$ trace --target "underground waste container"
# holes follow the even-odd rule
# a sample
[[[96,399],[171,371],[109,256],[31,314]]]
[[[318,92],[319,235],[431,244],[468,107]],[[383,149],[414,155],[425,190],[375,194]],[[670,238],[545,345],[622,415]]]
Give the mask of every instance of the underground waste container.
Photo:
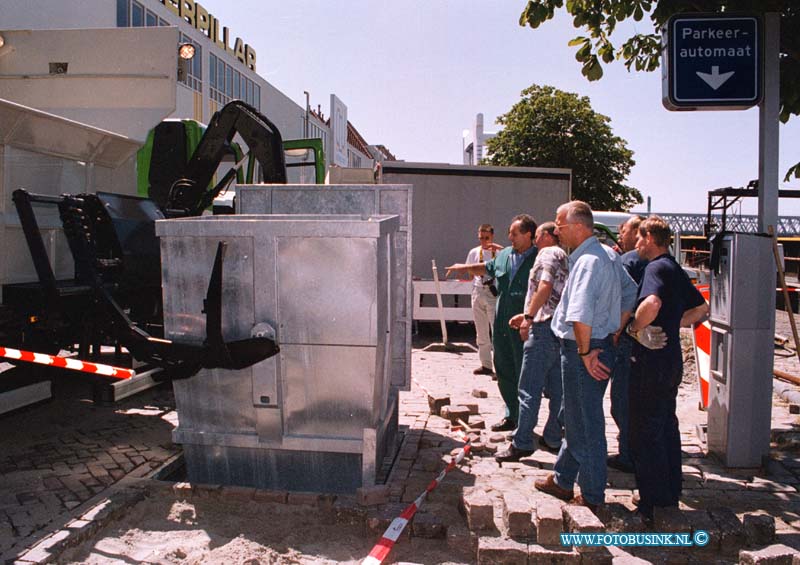
[[[202,343],[206,335],[203,304],[218,243],[224,241],[227,246],[223,267],[222,331],[225,341],[248,338],[256,327],[273,331],[281,352],[245,370],[204,369],[192,378],[173,382],[179,422],[172,439],[183,446],[188,479],[193,482],[250,486],[262,488],[345,493],[374,483],[384,457],[394,445],[397,428],[397,396],[390,393],[392,368],[391,333],[394,323],[396,276],[393,252],[400,219],[393,215],[231,215],[162,220],[155,225],[161,248],[165,338]]]

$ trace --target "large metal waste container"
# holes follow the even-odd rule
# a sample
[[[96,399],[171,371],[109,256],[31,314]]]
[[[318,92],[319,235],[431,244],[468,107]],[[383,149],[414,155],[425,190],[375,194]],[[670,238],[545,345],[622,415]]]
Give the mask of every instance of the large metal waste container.
[[[410,390],[411,374],[412,285],[411,268],[412,233],[412,203],[413,187],[409,185],[387,185],[383,184],[353,185],[291,185],[261,184],[257,185],[236,185],[236,214],[357,214],[362,216],[379,215],[399,215],[400,226],[395,238],[395,263],[398,276],[395,292],[395,324],[392,331],[393,345],[392,363],[393,367],[392,385],[401,390]]]
[[[171,339],[203,341],[205,334],[205,318],[201,312],[218,241],[228,242],[223,271],[223,336],[227,341],[249,336],[255,325],[267,323],[275,330],[280,354],[243,371],[203,370],[193,378],[174,382],[179,422],[172,439],[183,446],[190,481],[294,490],[349,492],[375,483],[376,473],[397,429],[397,398],[389,394],[392,374],[391,333],[393,326],[396,279],[393,242],[399,226],[398,216],[318,215],[230,215],[158,221],[156,231],[161,240],[165,335]]]

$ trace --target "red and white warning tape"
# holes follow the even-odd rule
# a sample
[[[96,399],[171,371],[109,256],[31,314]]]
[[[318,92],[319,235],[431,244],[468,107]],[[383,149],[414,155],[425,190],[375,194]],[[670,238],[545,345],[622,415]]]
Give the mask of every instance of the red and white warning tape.
[[[0,347],[0,357],[26,362],[84,372],[122,380],[130,378],[135,375],[135,371],[131,369],[121,368],[104,364],[100,364],[82,361],[76,359],[66,358],[44,354],[9,348]]]
[[[362,561],[362,565],[380,565],[386,558],[405,527],[422,505],[427,495],[437,487],[448,473],[458,465],[469,452],[471,448],[469,440],[456,456],[452,458],[447,466],[426,488],[414,502],[404,509],[400,516],[394,519],[383,535],[381,539],[374,547],[368,556]]]

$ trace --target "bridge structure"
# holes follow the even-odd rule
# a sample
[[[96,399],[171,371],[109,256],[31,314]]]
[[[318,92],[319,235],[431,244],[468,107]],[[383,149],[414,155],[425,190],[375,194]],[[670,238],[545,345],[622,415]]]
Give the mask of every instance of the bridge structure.
[[[683,236],[706,236],[705,226],[708,221],[708,214],[674,213],[659,213],[675,232],[679,233]],[[725,219],[726,231],[753,233],[758,233],[758,217],[754,215],[744,215],[726,214]],[[794,237],[800,236],[800,216],[780,216],[775,230],[779,238]],[[718,231],[723,224],[723,214],[711,214],[711,220],[712,226],[711,233]]]
[[[757,198],[759,194],[758,181],[753,179],[746,187],[728,187],[715,189],[708,191],[708,212],[704,214],[690,214],[670,213],[660,214],[669,224],[673,231],[679,233],[683,236],[706,236],[723,230],[742,233],[759,233],[758,216],[732,213],[728,210],[744,198]],[[800,236],[800,217],[794,216],[780,216],[774,229],[778,238],[792,238]],[[800,198],[800,190],[780,189],[778,193],[779,198]]]

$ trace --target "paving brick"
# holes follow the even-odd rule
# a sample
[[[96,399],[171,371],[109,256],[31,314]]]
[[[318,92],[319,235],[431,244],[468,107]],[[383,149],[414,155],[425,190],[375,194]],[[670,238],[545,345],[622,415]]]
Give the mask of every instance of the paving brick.
[[[322,493],[310,492],[288,492],[287,497],[287,504],[292,505],[297,505],[314,506],[321,509],[331,509],[336,498],[335,496]]]
[[[480,417],[472,416],[469,421],[469,425],[472,430],[486,430],[486,423],[484,419]]]
[[[336,523],[340,524],[361,526],[362,528],[366,528],[366,522],[369,509],[358,504],[355,496],[343,495],[339,495],[333,505],[332,509],[334,517]]]
[[[468,528],[472,531],[480,531],[494,528],[494,510],[492,501],[483,490],[477,489],[465,489],[462,496],[461,505],[467,519]]]
[[[743,525],[745,536],[746,544],[751,547],[756,546],[763,546],[771,544],[775,541],[776,532],[775,527],[775,518],[769,515],[763,514],[752,514],[748,513],[743,516]]]
[[[454,552],[465,552],[475,557],[477,550],[478,536],[468,530],[465,524],[460,523],[449,524],[447,530],[446,541],[448,549]]]
[[[488,393],[486,390],[480,389],[473,389],[471,393],[472,396],[476,398],[486,398],[488,397]]]
[[[431,415],[439,415],[443,407],[450,404],[450,399],[449,395],[428,395],[427,397],[429,409]]]
[[[438,450],[430,449],[419,451],[416,462],[412,468],[421,469],[429,473],[437,471],[444,466],[442,459],[442,454]]]
[[[477,562],[482,565],[517,565],[527,562],[528,552],[527,544],[506,538],[481,536],[478,541]]]
[[[365,506],[372,506],[387,503],[389,499],[390,489],[388,485],[376,485],[374,486],[357,488],[356,495],[358,504]]]
[[[535,503],[532,515],[532,523],[535,529],[537,543],[541,545],[560,545],[560,535],[564,530],[564,521],[563,517],[562,504],[558,502],[550,500],[540,500]]]
[[[225,500],[229,500],[246,503],[254,499],[253,498],[256,490],[254,487],[249,487],[230,485],[222,486],[221,495]]]
[[[798,551],[785,545],[779,544],[775,544],[759,550],[741,550],[739,554],[739,561],[740,565],[793,565],[793,558],[798,555]]]
[[[604,531],[605,526],[594,513],[586,507],[578,505],[564,504],[562,509],[565,531],[570,532],[591,533]]]
[[[459,420],[461,420],[468,424],[469,422],[470,412],[469,408],[462,406],[443,406],[440,412],[441,417],[448,420],[453,424],[457,424]]]
[[[446,539],[448,527],[440,517],[431,512],[420,511],[414,517],[412,523],[412,536],[430,539]]]
[[[668,507],[654,507],[654,529],[659,532],[682,533],[691,533],[691,526],[683,511],[678,508]]]
[[[720,537],[720,548],[722,552],[731,555],[735,555],[744,545],[746,541],[743,525],[734,512],[728,508],[713,508],[709,510],[709,515],[714,522]]]
[[[192,495],[201,498],[218,498],[221,492],[222,486],[218,484],[198,483],[191,483]]]
[[[605,526],[605,531],[610,532],[632,532],[643,531],[644,527],[643,521],[637,518],[636,512],[630,510],[624,505],[618,502],[610,502],[600,507],[597,514],[598,517]]]
[[[370,508],[366,520],[368,534],[375,536],[381,536],[389,526],[395,518],[399,517],[405,509],[407,505],[398,503],[390,503],[388,504]],[[406,527],[400,535],[400,539],[408,539],[410,536],[410,528]]]
[[[562,507],[565,529],[567,532],[591,533],[602,532],[606,528],[603,524],[593,512],[584,506],[566,504]],[[576,548],[579,553],[598,553],[603,548],[592,546],[578,546]]]
[[[479,415],[480,413],[479,407],[478,403],[472,402],[466,401],[468,402],[460,402],[458,406],[463,406],[469,410],[470,415]]]
[[[716,552],[720,550],[721,537],[721,533],[715,521],[711,517],[707,510],[692,510],[683,512],[693,532],[700,530],[705,531],[708,535],[708,543],[700,549],[705,552]]]
[[[530,502],[527,497],[517,491],[503,492],[503,523],[509,536],[513,538],[527,538],[531,535],[532,529],[532,510]]]
[[[568,565],[576,565],[581,563],[581,555],[573,549],[560,548],[554,547],[544,547],[539,544],[530,544],[528,547],[528,557],[527,561],[528,565],[547,565],[551,564]]]
[[[43,485],[47,490],[58,489],[63,488],[64,485],[58,477],[48,477],[43,480]]]

